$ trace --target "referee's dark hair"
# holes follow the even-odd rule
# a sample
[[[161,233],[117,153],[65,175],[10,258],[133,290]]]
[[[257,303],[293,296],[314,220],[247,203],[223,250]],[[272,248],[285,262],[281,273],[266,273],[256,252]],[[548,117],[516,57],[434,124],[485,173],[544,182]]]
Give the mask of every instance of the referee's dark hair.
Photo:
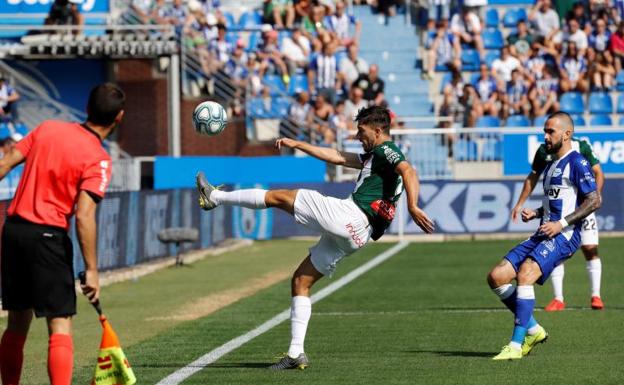
[[[111,83],[103,83],[93,88],[90,93],[87,106],[88,122],[101,126],[107,127],[113,124],[120,111],[124,110],[125,102],[125,93],[117,86]]]
[[[391,119],[389,110],[387,108],[380,106],[368,106],[370,107],[365,107],[359,110],[354,120],[360,124],[365,124],[374,127],[378,127],[382,129],[386,135],[390,133]]]

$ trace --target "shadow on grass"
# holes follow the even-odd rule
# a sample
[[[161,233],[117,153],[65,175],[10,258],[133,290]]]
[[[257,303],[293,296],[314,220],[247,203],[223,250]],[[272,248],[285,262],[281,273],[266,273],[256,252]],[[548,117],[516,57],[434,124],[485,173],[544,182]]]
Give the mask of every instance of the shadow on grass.
[[[460,351],[446,351],[424,350],[413,350],[409,351],[403,351],[406,353],[417,353],[415,354],[424,353],[435,354],[440,356],[451,357],[492,357],[498,353],[496,352],[482,352]]]
[[[267,370],[268,367],[275,363],[252,362],[254,363],[244,362],[235,362],[237,363],[232,363],[212,364],[206,367],[209,368],[246,368],[259,369],[263,369]]]

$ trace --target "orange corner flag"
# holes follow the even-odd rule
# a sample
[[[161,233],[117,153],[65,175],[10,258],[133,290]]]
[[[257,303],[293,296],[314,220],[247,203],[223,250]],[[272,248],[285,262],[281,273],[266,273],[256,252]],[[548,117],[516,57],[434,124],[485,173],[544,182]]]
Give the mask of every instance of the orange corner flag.
[[[136,378],[125,355],[122,350],[117,336],[104,315],[100,315],[100,320],[103,329],[103,333],[100,346],[100,350],[93,380],[91,385],[131,385],[136,383]]]

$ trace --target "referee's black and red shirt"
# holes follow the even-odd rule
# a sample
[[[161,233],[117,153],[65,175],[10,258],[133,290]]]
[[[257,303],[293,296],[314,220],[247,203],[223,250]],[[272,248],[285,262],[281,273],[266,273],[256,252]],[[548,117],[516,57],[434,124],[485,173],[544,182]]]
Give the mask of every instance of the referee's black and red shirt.
[[[16,215],[33,223],[69,229],[69,219],[73,215],[79,192],[83,190],[102,199],[111,177],[111,158],[102,146],[101,139],[95,131],[82,124],[50,120],[42,123],[16,145],[16,149],[26,157],[24,170],[13,200],[8,210],[8,216]]]

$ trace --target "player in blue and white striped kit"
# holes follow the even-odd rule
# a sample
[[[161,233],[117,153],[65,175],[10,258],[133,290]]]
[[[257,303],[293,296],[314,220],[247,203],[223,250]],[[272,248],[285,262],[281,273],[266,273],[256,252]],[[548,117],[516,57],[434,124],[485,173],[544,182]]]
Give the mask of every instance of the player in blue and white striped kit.
[[[522,220],[526,222],[536,218],[541,218],[541,224],[536,233],[510,251],[499,264],[492,269],[488,276],[488,284],[501,300],[515,314],[514,331],[510,342],[493,360],[508,360],[519,359],[528,354],[534,346],[546,340],[548,336],[543,327],[539,325],[533,316],[535,302],[534,283],[543,284],[549,277],[555,267],[573,255],[580,245],[580,230],[582,219],[600,207],[601,201],[590,164],[581,154],[572,149],[571,142],[573,131],[573,121],[566,112],[556,112],[549,117],[544,126],[546,151],[553,155],[553,160],[545,167],[543,185],[544,191],[543,206],[535,210],[524,208],[522,212]],[[511,282],[517,280],[517,288],[512,287]]]

